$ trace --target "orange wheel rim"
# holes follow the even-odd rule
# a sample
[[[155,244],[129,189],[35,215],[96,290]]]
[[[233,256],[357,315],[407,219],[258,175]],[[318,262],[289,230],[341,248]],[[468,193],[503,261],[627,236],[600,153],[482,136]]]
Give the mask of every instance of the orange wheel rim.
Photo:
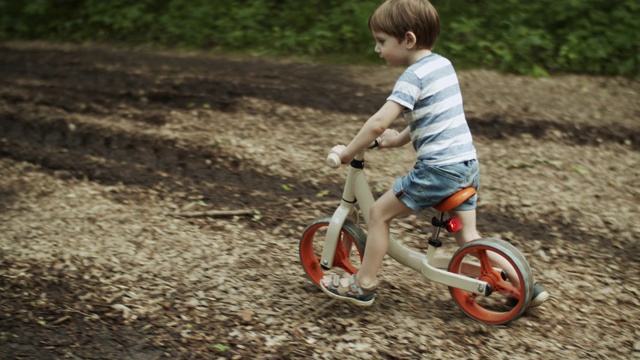
[[[325,270],[320,266],[321,254],[316,254],[313,247],[315,242],[320,244],[325,239],[316,239],[316,232],[323,227],[328,227],[328,223],[319,223],[308,229],[304,234],[300,243],[300,258],[304,269],[308,276],[315,285],[319,287],[321,279],[325,276]],[[344,240],[349,240],[355,247],[361,259],[362,253],[355,240],[347,231],[342,228],[339,235],[338,244],[334,256],[333,266],[341,269],[350,274],[357,272],[357,269],[350,260],[349,254],[342,244]]]

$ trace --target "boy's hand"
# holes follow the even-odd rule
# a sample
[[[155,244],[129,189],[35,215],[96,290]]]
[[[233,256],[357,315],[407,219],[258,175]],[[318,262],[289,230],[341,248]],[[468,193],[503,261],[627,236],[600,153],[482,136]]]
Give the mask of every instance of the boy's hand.
[[[384,148],[391,148],[396,147],[395,142],[396,144],[396,139],[399,135],[398,131],[390,129],[387,129],[380,137],[381,141],[378,147],[381,149]]]

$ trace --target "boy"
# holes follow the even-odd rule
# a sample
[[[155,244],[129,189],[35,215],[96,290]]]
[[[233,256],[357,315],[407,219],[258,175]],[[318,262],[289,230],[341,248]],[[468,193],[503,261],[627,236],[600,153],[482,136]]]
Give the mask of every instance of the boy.
[[[392,188],[380,197],[371,208],[368,239],[362,264],[358,272],[342,280],[337,276],[321,280],[321,289],[330,296],[364,306],[374,304],[377,275],[388,247],[390,221],[397,217],[410,214],[432,206],[465,187],[472,186],[477,189],[479,185],[479,167],[470,131],[464,115],[461,94],[456,74],[449,60],[432,52],[440,31],[440,20],[435,8],[426,0],[387,0],[370,16],[369,27],[376,42],[375,52],[391,66],[409,66],[397,81],[391,94],[382,108],[367,121],[355,137],[347,146],[341,145],[334,146],[331,151],[339,156],[343,163],[349,163],[358,152],[366,147],[378,137],[382,139],[379,148],[395,148],[411,142],[419,157],[413,170],[403,177],[396,180]],[[459,246],[480,237],[476,229],[476,194],[453,211],[463,221],[463,229],[453,234]],[[540,284],[536,284],[530,306],[538,306],[550,296]],[[402,114],[409,124],[401,133],[388,129],[392,122]],[[511,279],[516,278],[513,268],[499,258],[493,258],[495,265],[503,268]]]

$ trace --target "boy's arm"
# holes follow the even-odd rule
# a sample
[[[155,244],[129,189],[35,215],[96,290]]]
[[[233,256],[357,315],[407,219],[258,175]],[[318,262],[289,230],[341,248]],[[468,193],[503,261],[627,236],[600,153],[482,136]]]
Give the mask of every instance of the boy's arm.
[[[347,163],[351,161],[356,154],[367,147],[387,129],[395,119],[401,115],[404,108],[398,103],[391,101],[387,101],[373,116],[369,118],[351,142],[339,154],[342,162]]]

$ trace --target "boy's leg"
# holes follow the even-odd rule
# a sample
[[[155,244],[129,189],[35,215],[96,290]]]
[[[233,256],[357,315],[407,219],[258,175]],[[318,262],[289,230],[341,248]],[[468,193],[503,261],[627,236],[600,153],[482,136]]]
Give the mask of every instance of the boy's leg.
[[[394,194],[392,190],[389,190],[376,201],[372,207],[369,215],[370,219],[368,229],[368,236],[363,261],[356,277],[360,285],[365,288],[371,288],[377,284],[377,274],[381,266],[383,259],[387,252],[390,235],[389,231],[390,227],[390,222],[396,217],[413,213],[413,210],[404,205]]]
[[[463,224],[462,229],[454,233],[453,234],[458,246],[460,247],[469,242],[476,239],[480,238],[476,225],[476,210],[470,210],[468,211],[451,211],[451,215],[460,218]]]

